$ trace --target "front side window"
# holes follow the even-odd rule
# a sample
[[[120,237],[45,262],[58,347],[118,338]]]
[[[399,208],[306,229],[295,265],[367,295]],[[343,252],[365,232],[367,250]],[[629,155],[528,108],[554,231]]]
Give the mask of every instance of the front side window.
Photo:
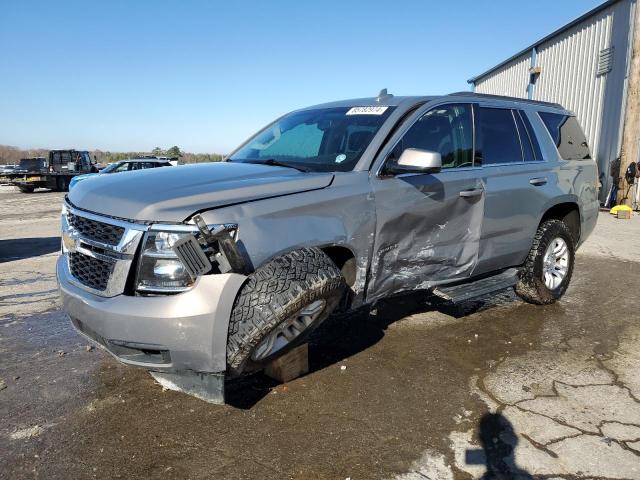
[[[510,109],[479,107],[477,111],[476,124],[477,143],[476,148],[476,160],[478,164],[487,165],[498,164],[519,163],[523,161],[523,154],[513,113]]]
[[[589,147],[585,136],[575,117],[566,115],[544,112],[539,112],[539,115],[550,134],[556,146],[561,157],[565,160],[576,160],[591,159]]]
[[[469,167],[473,166],[473,132],[472,109],[471,104],[449,104],[436,107],[426,113],[413,124],[394,148],[389,157],[390,162],[397,161],[404,150],[410,148],[425,150],[440,153],[442,160],[442,169],[452,168]]]
[[[249,163],[277,163],[311,171],[348,171],[352,170],[379,129],[395,107],[375,106],[377,107],[346,107],[326,108],[294,112],[285,116],[260,132],[230,157],[229,161]]]
[[[105,173],[117,173],[121,172],[128,171],[130,166],[129,162],[120,162],[118,163],[109,165],[109,166],[105,168],[102,172]]]

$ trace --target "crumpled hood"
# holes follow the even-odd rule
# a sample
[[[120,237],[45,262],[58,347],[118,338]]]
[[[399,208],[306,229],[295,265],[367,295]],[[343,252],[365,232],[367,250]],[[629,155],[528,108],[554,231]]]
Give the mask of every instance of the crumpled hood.
[[[332,173],[304,173],[290,168],[230,162],[221,162],[173,167],[166,167],[109,175],[96,175],[77,184],[68,195],[70,202],[76,207],[100,214],[140,221],[181,222],[195,212],[242,202],[324,188],[331,184],[333,177]]]

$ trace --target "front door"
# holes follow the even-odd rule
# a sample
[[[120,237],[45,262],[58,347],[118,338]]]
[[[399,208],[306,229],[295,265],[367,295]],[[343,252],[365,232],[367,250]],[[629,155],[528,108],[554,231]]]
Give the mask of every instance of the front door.
[[[443,167],[439,173],[387,175],[383,166],[380,174],[372,177],[372,189],[374,193],[377,220],[367,297],[370,301],[405,290],[430,288],[435,285],[471,277],[477,263],[484,208],[484,189],[479,169],[474,168],[473,125],[473,108],[471,104],[442,104],[418,113],[416,121],[396,142],[385,160],[385,165],[398,160],[405,148],[414,148],[441,153]]]

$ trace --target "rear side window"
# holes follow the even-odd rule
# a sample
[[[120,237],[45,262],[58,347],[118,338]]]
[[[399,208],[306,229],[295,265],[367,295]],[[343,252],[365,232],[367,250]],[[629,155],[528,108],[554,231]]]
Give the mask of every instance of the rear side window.
[[[527,134],[527,138],[529,141],[533,150],[534,155],[534,159],[540,161],[544,160],[541,151],[538,140],[536,136],[532,126],[525,112],[521,110],[518,111],[520,118],[524,124],[525,130]],[[524,143],[526,139],[523,138]]]
[[[476,130],[477,143],[476,148],[476,165],[484,165],[518,163],[523,161],[523,154],[513,113],[510,109],[481,107],[477,109]]]
[[[525,162],[536,161],[541,161],[543,159],[537,139],[530,124],[525,112],[520,110],[514,111],[514,115],[520,136],[523,152]]]
[[[568,160],[577,160],[590,159],[591,157],[588,144],[585,136],[575,117],[566,115],[544,112],[539,112],[539,116],[545,125],[558,149],[561,158]]]

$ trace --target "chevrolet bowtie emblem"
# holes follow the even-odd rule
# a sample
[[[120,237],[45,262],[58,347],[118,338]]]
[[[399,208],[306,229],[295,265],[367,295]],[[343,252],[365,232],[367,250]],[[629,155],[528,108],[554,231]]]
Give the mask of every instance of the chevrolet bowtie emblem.
[[[65,248],[67,250],[70,252],[74,252],[76,251],[77,243],[77,238],[72,232],[68,231],[64,231],[62,234],[62,241]]]

